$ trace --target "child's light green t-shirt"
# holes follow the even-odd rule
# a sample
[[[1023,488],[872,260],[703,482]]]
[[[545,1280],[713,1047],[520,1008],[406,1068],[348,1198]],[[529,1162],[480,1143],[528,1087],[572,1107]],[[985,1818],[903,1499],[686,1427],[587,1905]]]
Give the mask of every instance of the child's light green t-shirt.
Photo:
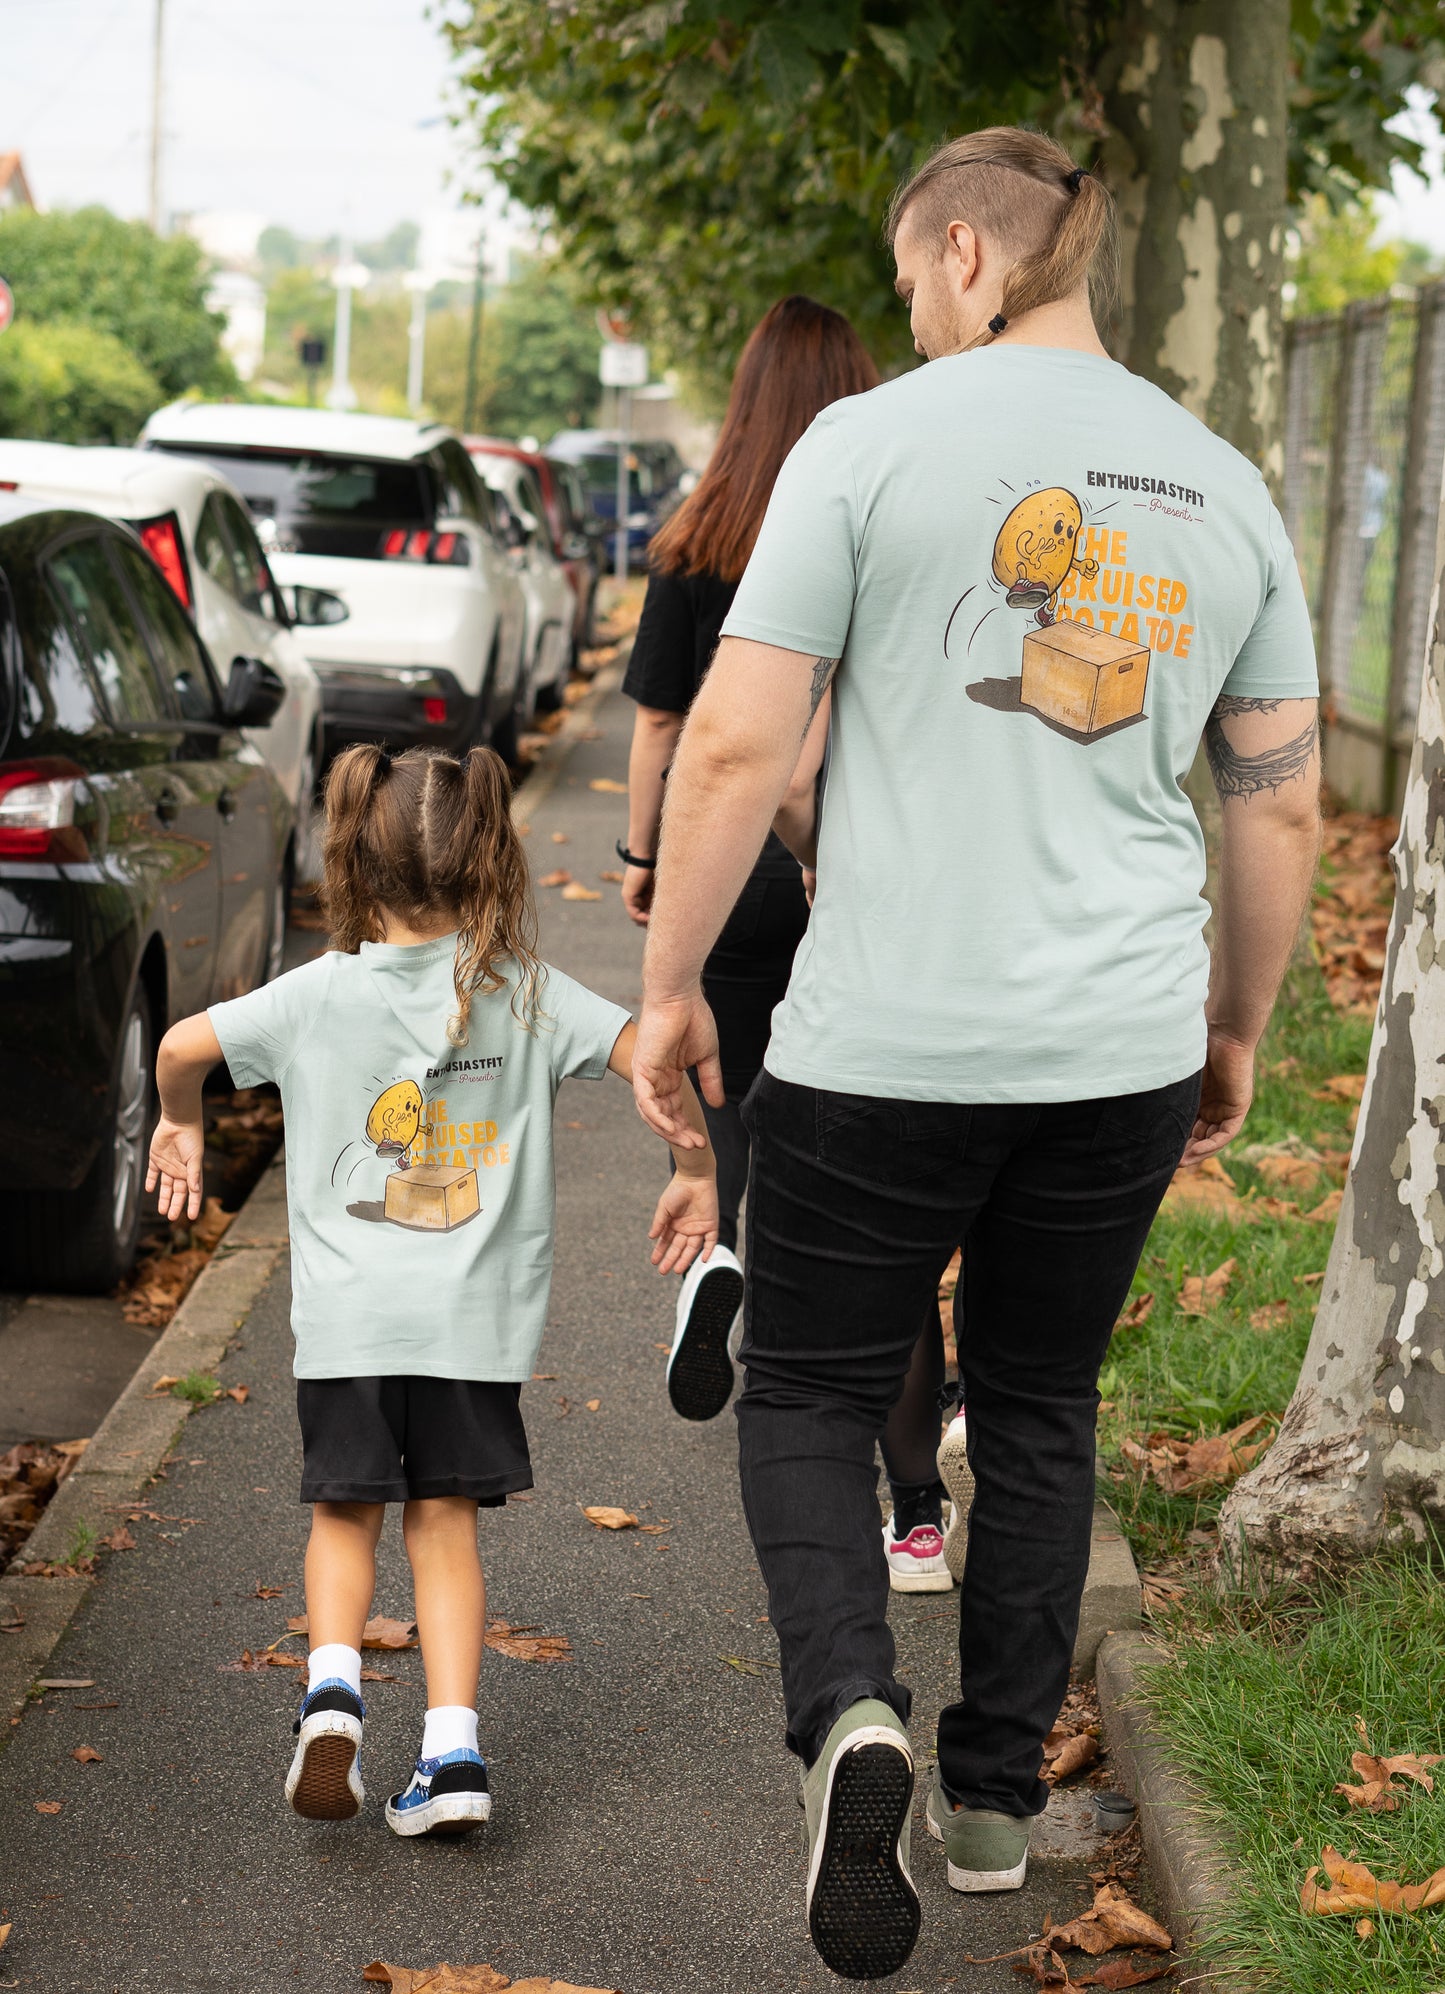
[[[1248,461],[1160,391],[1102,356],[1006,344],[934,362],[822,414],[787,459],[723,633],[841,662],[835,678],[831,758],[821,820],[817,898],[765,1061],[782,1080],[861,1095],[955,1102],[1048,1102],[1140,1091],[1187,1077],[1205,1057],[1204,846],[1182,782],[1220,692],[1262,700],[1312,697],[1318,690],[1310,622],[1293,556],[1263,480]]]
[[[468,1044],[452,1047],[445,1029],[456,1008],[453,980],[455,937],[416,946],[363,944],[357,956],[331,952],[244,997],[210,1007],[209,1015],[236,1084],[279,1083],[284,1110],[297,1378],[409,1375],[465,1380],[523,1381],[530,1377],[546,1317],[554,1235],[553,1103],[563,1077],[601,1078],[629,1013],[548,966],[539,985],[542,1015],[529,1033],[510,1008],[516,970],[506,988],[472,998]]]

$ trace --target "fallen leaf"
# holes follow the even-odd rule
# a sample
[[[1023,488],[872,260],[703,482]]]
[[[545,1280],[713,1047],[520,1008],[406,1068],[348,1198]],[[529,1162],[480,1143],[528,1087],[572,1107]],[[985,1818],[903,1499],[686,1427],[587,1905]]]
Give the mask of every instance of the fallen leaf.
[[[1154,1960],[1137,1966],[1123,1957],[1105,1961],[1098,1969],[1072,1979],[1073,1987],[1096,1987],[1115,1990],[1133,1988],[1170,1976],[1177,1971],[1179,1962]]]
[[[599,1398],[593,1398],[586,1401],[585,1404],[587,1409],[594,1412],[600,1409],[601,1402]]]
[[[306,1658],[300,1655],[280,1653],[270,1650],[255,1652],[245,1648],[238,1662],[221,1665],[222,1672],[252,1672],[264,1667],[305,1668],[307,1664]]]
[[[1322,1852],[1321,1865],[1311,1867],[1301,1888],[1300,1900],[1302,1911],[1315,1916],[1357,1911],[1411,1914],[1445,1900],[1445,1867],[1439,1868],[1423,1881],[1414,1885],[1376,1878],[1367,1865],[1346,1859],[1328,1845]],[[1316,1881],[1322,1868],[1328,1880],[1323,1886]]]
[[[81,1763],[98,1763],[103,1762],[101,1754],[90,1745],[82,1745],[72,1751],[71,1756]]]
[[[1290,1307],[1286,1301],[1276,1301],[1262,1306],[1252,1311],[1249,1317],[1249,1326],[1257,1332],[1267,1332],[1283,1325],[1289,1319]]]
[[[539,887],[548,888],[564,886],[571,882],[572,878],[571,872],[563,868],[559,868],[538,878],[537,883]]]
[[[1369,1939],[1374,1935],[1375,1926],[1372,1920],[1367,1917],[1362,1917],[1357,1922],[1355,1926],[1356,1935],[1362,1939]]]
[[[249,1387],[242,1385],[227,1388],[224,1395],[241,1405],[246,1403],[250,1394]]]
[[[173,1374],[165,1374],[155,1380],[151,1389],[151,1396],[168,1391],[181,1381],[180,1376]]]
[[[600,872],[599,876],[605,883],[621,883],[625,877],[622,871],[610,869]]]
[[[36,1687],[47,1690],[67,1689],[66,1690],[95,1687],[95,1678],[39,1678]]]
[[[1189,1442],[1157,1431],[1141,1442],[1127,1436],[1120,1444],[1120,1453],[1127,1462],[1171,1494],[1182,1494],[1209,1484],[1230,1481],[1243,1472],[1264,1452],[1274,1435],[1246,1445],[1250,1435],[1272,1422],[1269,1415],[1256,1415],[1226,1433]]]
[[[117,1525],[112,1531],[100,1538],[99,1542],[103,1546],[114,1551],[132,1550],[136,1548],[137,1541],[129,1529],[123,1523]]]
[[[535,1629],[511,1626],[503,1620],[487,1622],[484,1637],[486,1646],[512,1658],[523,1661],[565,1661],[573,1658],[569,1637],[538,1633]]]
[[[596,1527],[609,1530],[618,1530],[638,1527],[638,1517],[621,1507],[601,1505],[584,1506],[583,1513]]]
[[[1256,1167],[1264,1182],[1283,1188],[1311,1186],[1321,1174],[1321,1163],[1318,1159],[1285,1155],[1265,1155],[1257,1159]]]
[[[1397,1811],[1406,1796],[1405,1789],[1394,1786],[1396,1776],[1413,1781],[1432,1794],[1435,1783],[1427,1768],[1442,1763],[1442,1755],[1401,1754],[1387,1757],[1374,1754],[1370,1749],[1368,1734],[1363,1717],[1357,1715],[1354,1725],[1364,1748],[1352,1754],[1351,1765],[1361,1784],[1340,1783],[1333,1790],[1345,1797],[1349,1806],[1376,1813]]]
[[[569,835],[561,831],[554,831],[551,835],[551,841],[555,844],[562,845],[570,842]]]
[[[1217,1157],[1209,1157],[1199,1164],[1180,1168],[1176,1172],[1165,1195],[1165,1205],[1180,1205],[1219,1210],[1235,1210],[1241,1203],[1233,1179]]]
[[[1047,1784],[1056,1785],[1099,1758],[1099,1740],[1088,1732],[1079,1732],[1066,1738],[1046,1764],[1042,1777]]]
[[[58,1801],[38,1801],[33,1804],[36,1812],[46,1815],[58,1815],[62,1810],[63,1803]]]
[[[1134,1298],[1118,1319],[1117,1328],[1132,1328],[1142,1326],[1148,1319],[1156,1302],[1153,1292],[1144,1292]]]
[[[0,1949],[4,1946],[7,1941],[13,1927],[12,1921],[0,1924]]]
[[[392,1682],[398,1679],[395,1675],[363,1667],[360,1676],[361,1682]]]
[[[1325,1270],[1301,1274],[1294,1277],[1295,1285],[1312,1286],[1322,1283],[1325,1276]]]
[[[1335,1100],[1349,1102],[1356,1102],[1362,1099],[1367,1076],[1363,1074],[1343,1074],[1325,1080],[1319,1089],[1313,1090],[1313,1098],[1320,1100]]]
[[[593,778],[589,783],[589,787],[592,791],[610,794],[624,795],[628,793],[628,784],[609,778]]]
[[[251,1597],[263,1599],[269,1599],[282,1596],[287,1588],[276,1586],[268,1586],[258,1583]]]
[[[1221,1263],[1212,1273],[1204,1276],[1190,1276],[1185,1279],[1175,1305],[1181,1314],[1200,1316],[1207,1315],[1222,1298],[1232,1279],[1237,1263],[1233,1257]]]
[[[363,1631],[361,1645],[363,1649],[401,1650],[419,1646],[415,1623],[382,1616],[367,1619]],[[302,1614],[288,1618],[286,1630],[290,1633],[306,1634],[309,1630],[308,1615]]]
[[[574,881],[562,888],[561,898],[570,901],[600,901],[603,897],[600,891],[587,887],[579,882]]]
[[[1317,1223],[1334,1223],[1338,1220],[1342,1205],[1344,1192],[1338,1188],[1331,1191],[1315,1206],[1303,1215],[1307,1221]]]
[[[619,1990],[585,1987],[542,1976],[513,1981],[489,1965],[453,1965],[443,1962],[429,1969],[412,1969],[376,1959],[363,1969],[363,1980],[388,1985],[394,1994],[502,1994],[502,1990],[509,1990],[509,1994],[619,1994]]]
[[[640,1525],[640,1529],[643,1534],[663,1534],[672,1527],[668,1522]]]
[[[1067,1946],[1097,1955],[1115,1948],[1136,1947],[1169,1950],[1172,1944],[1170,1933],[1134,1903],[1118,1883],[1107,1882],[1097,1889],[1093,1906],[1064,1925],[1046,1929],[1044,1938],[1051,1947]]]

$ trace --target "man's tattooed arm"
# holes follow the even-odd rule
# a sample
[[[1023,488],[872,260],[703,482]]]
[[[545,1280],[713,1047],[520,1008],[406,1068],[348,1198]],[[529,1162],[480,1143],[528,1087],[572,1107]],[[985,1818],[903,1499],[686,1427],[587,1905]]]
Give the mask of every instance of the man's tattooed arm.
[[[809,714],[803,730],[802,738],[806,739],[808,731],[836,671],[839,662],[838,658],[819,657],[814,661],[811,680]]]
[[[1221,694],[1205,726],[1204,743],[1216,790],[1223,804],[1238,796],[1246,799],[1265,792],[1275,793],[1286,783],[1304,774],[1315,757],[1318,734],[1317,717],[1312,714],[1306,727],[1288,741],[1249,754],[1235,748],[1226,736],[1225,723],[1233,716],[1246,713],[1272,713],[1285,703],[1282,699],[1258,699]]]

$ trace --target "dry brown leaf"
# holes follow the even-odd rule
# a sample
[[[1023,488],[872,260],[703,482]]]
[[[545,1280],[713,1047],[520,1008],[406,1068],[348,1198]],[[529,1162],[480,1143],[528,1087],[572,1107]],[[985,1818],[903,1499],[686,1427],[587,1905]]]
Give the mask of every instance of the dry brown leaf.
[[[1234,1211],[1241,1203],[1234,1181],[1218,1157],[1209,1157],[1197,1165],[1182,1167],[1176,1171],[1165,1197],[1165,1204]]]
[[[1181,1314],[1200,1316],[1208,1314],[1223,1297],[1230,1284],[1237,1264],[1232,1256],[1207,1275],[1186,1277],[1178,1297],[1176,1305]]]
[[[1268,1332],[1283,1325],[1289,1319],[1290,1305],[1284,1301],[1276,1301],[1262,1306],[1252,1311],[1249,1317],[1249,1326],[1257,1332]]]
[[[287,1588],[276,1586],[268,1586],[258,1583],[251,1596],[262,1599],[268,1599],[282,1596]]]
[[[249,1387],[242,1385],[238,1385],[226,1389],[224,1396],[243,1406],[247,1401],[250,1395]]]
[[[1332,1077],[1324,1081],[1319,1089],[1313,1091],[1313,1098],[1324,1101],[1358,1102],[1362,1099],[1367,1079],[1366,1074],[1345,1074]]]
[[[613,869],[609,869],[599,872],[600,879],[608,883],[621,883],[624,878],[623,872]]]
[[[570,842],[569,835],[561,831],[554,831],[551,835],[551,842],[558,845],[563,845]]]
[[[583,1513],[597,1527],[609,1530],[619,1530],[638,1527],[638,1517],[621,1507],[601,1505],[584,1506]]]
[[[516,1982],[487,1964],[454,1966],[444,1962],[427,1969],[413,1969],[376,1959],[363,1969],[363,1979],[388,1985],[394,1994],[502,1994],[502,1990],[509,1990],[509,1994],[619,1994],[619,1990],[585,1987],[539,1975]]]
[[[599,1411],[601,1403],[600,1398],[591,1398],[585,1402],[586,1408],[591,1411]]]
[[[1345,1859],[1331,1846],[1323,1849],[1321,1865],[1311,1867],[1301,1888],[1300,1900],[1302,1911],[1315,1916],[1358,1911],[1393,1914],[1412,1914],[1445,1900],[1445,1866],[1418,1884],[1403,1884],[1395,1880],[1377,1879],[1366,1865]],[[1328,1881],[1323,1885],[1317,1881],[1322,1868]]]
[[[624,795],[628,793],[628,784],[609,778],[593,778],[589,783],[589,787],[592,791],[610,794]]]
[[[1432,1794],[1435,1783],[1427,1768],[1444,1762],[1441,1755],[1402,1754],[1385,1757],[1371,1752],[1365,1719],[1357,1714],[1354,1726],[1364,1748],[1352,1754],[1351,1765],[1361,1784],[1339,1783],[1333,1790],[1344,1796],[1350,1806],[1375,1813],[1398,1811],[1407,1791],[1393,1784],[1396,1776],[1413,1781]]]
[[[1313,1157],[1286,1155],[1261,1155],[1254,1164],[1265,1183],[1284,1188],[1313,1186],[1323,1169],[1322,1161]]]
[[[1155,1305],[1155,1295],[1151,1292],[1145,1292],[1133,1298],[1118,1320],[1117,1328],[1132,1328],[1142,1326],[1149,1318]]]
[[[3,1948],[8,1939],[13,1928],[13,1922],[6,1922],[0,1925],[0,1948]]]
[[[155,1380],[151,1389],[152,1396],[168,1391],[181,1381],[180,1376],[175,1374],[164,1374]]]
[[[363,1649],[401,1650],[419,1646],[415,1623],[378,1615],[367,1620],[364,1627],[361,1644]],[[289,1633],[307,1634],[309,1630],[308,1615],[302,1614],[288,1618],[287,1629]]]
[[[550,888],[564,886],[571,882],[572,876],[570,872],[564,868],[558,868],[538,878],[537,885],[543,888]]]
[[[562,888],[561,898],[570,901],[599,901],[604,897],[599,890],[589,888],[576,880]]]
[[[1338,1188],[1331,1191],[1315,1206],[1303,1215],[1307,1221],[1317,1223],[1334,1223],[1338,1220],[1343,1200],[1343,1190]]]
[[[1132,1988],[1165,1978],[1177,1972],[1179,1962],[1154,1960],[1137,1965],[1122,1956],[1105,1962],[1093,1971],[1075,1978],[1072,1983],[1075,1988],[1096,1987],[1115,1990]]]
[[[1375,1929],[1373,1921],[1367,1917],[1362,1917],[1356,1923],[1355,1927],[1356,1935],[1362,1939],[1368,1939],[1374,1935]]]
[[[1085,1730],[1067,1737],[1046,1765],[1041,1778],[1047,1783],[1055,1786],[1098,1759],[1100,1751],[1098,1738]]]
[[[1097,1889],[1093,1906],[1064,1925],[1046,1929],[1045,1939],[1051,1947],[1068,1946],[1096,1955],[1118,1948],[1148,1948],[1168,1951],[1173,1943],[1166,1929],[1134,1903],[1119,1883],[1107,1882]]]
[[[1269,1415],[1257,1415],[1226,1433],[1190,1442],[1159,1432],[1150,1434],[1142,1443],[1126,1436],[1119,1449],[1125,1460],[1169,1493],[1182,1494],[1212,1483],[1230,1481],[1243,1472],[1265,1451],[1273,1435],[1247,1445],[1250,1436],[1272,1422]]]
[[[58,1815],[62,1810],[63,1803],[59,1801],[36,1801],[34,1805],[35,1811],[44,1815]]]
[[[251,1672],[266,1667],[297,1668],[304,1669],[307,1665],[306,1658],[300,1655],[281,1653],[270,1649],[254,1652],[245,1648],[239,1661],[221,1666],[223,1672]]]
[[[103,1762],[102,1755],[95,1749],[88,1745],[81,1745],[72,1751],[71,1756],[80,1763],[98,1763]]]
[[[534,1628],[514,1627],[502,1620],[487,1622],[484,1637],[485,1645],[511,1658],[526,1661],[565,1661],[573,1658],[569,1637],[538,1633]]]
[[[114,1551],[132,1550],[136,1548],[136,1539],[124,1523],[120,1523],[107,1534],[101,1537],[99,1541],[102,1546]]]

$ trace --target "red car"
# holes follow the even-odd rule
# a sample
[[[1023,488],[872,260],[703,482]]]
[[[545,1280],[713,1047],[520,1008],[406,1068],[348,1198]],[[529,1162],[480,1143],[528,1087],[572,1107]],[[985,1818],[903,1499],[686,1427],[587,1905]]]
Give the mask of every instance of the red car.
[[[596,539],[587,529],[590,514],[576,467],[505,440],[479,436],[464,437],[466,448],[513,459],[527,467],[535,479],[556,558],[563,567],[575,598],[574,643],[578,650],[593,645],[595,597],[601,569]]]

